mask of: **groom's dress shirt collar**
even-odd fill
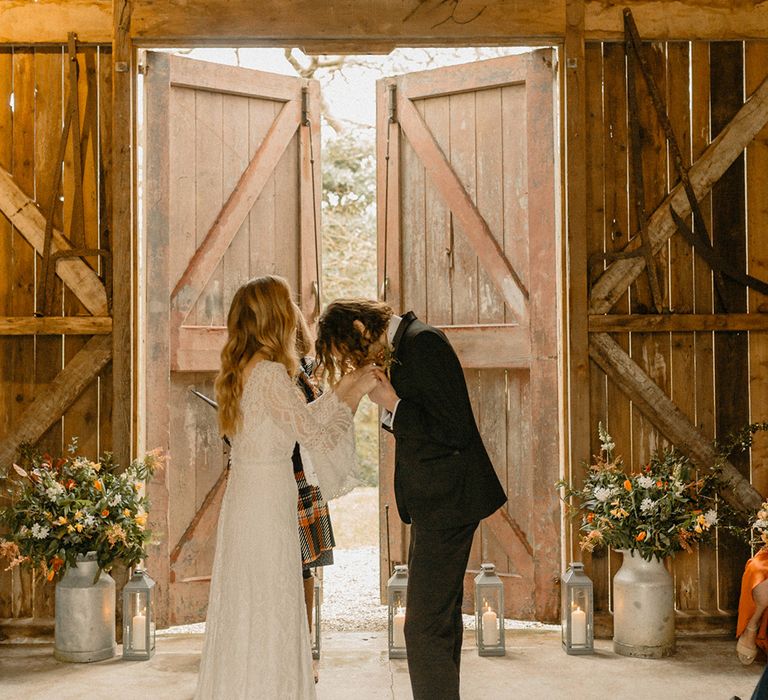
[[[387,338],[389,346],[394,349],[393,346],[394,340],[399,326],[403,317],[393,314],[390,318],[388,325],[387,332]]]

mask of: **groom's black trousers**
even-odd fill
[[[461,612],[464,576],[477,523],[446,529],[424,529],[413,523],[410,530],[409,571],[405,633],[409,671],[414,700],[459,700],[459,670],[463,628]]]

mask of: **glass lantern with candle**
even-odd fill
[[[475,594],[476,638],[479,656],[505,656],[504,615],[504,590],[503,583],[495,571],[495,565],[491,563],[482,563],[481,572],[475,579]]]
[[[394,572],[387,584],[388,614],[388,650],[390,659],[406,659],[406,645],[404,631],[407,601],[408,567],[404,564],[394,566]]]
[[[576,655],[594,653],[593,604],[593,584],[584,572],[584,565],[580,562],[572,562],[562,578],[561,587],[562,609],[561,608],[562,645],[567,654]]]
[[[317,569],[315,569],[313,577],[313,613],[311,629],[312,651],[312,657],[315,661],[320,659],[321,634],[321,602],[322,590],[321,579],[318,575]]]
[[[123,590],[123,659],[134,660],[149,660],[155,651],[154,591],[155,581],[149,577],[145,571],[137,568]]]

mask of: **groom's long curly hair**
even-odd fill
[[[383,302],[364,299],[339,299],[328,305],[318,320],[316,348],[316,356],[320,369],[332,384],[341,376],[354,369],[367,363],[371,346],[385,333],[390,319],[394,313],[392,308]],[[361,331],[353,325],[356,320],[361,322],[365,330]]]

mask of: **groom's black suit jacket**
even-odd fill
[[[392,430],[396,439],[395,495],[400,516],[405,523],[414,522],[425,529],[445,529],[479,521],[496,511],[507,499],[484,446],[474,418],[461,365],[442,331],[421,322],[410,312],[403,316],[393,341],[394,361],[390,371],[392,384],[400,399],[396,411]]]

